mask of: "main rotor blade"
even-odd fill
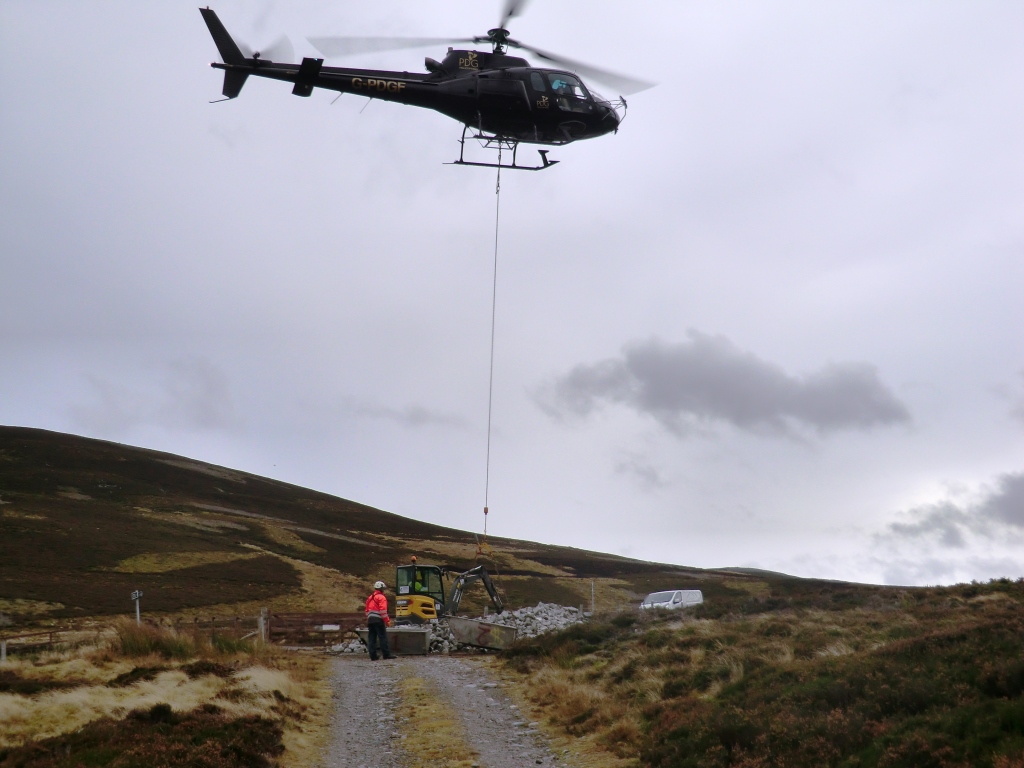
[[[529,0],[506,0],[499,28],[506,28],[510,19],[520,15],[527,4]]]
[[[473,43],[473,39],[395,37],[312,37],[307,39],[319,52],[328,57],[337,57],[363,53],[395,50],[444,45],[455,43]]]
[[[590,79],[604,83],[616,89],[618,95],[631,95],[655,87],[655,83],[616,73],[547,52],[513,40],[509,40],[507,45],[527,51],[540,58],[572,71],[586,79]]]

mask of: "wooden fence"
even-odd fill
[[[269,615],[267,625],[267,637],[269,642],[280,645],[320,647],[339,642],[356,628],[365,624],[365,614],[360,613],[275,613]]]
[[[196,617],[189,619],[178,618],[173,620],[153,621],[143,620],[143,622],[159,627],[170,628],[181,634],[215,634],[223,636],[229,636],[235,639],[246,639],[256,637],[265,640],[265,632],[264,628],[265,616],[243,616],[223,617],[211,616],[206,618]]]
[[[264,609],[260,616],[196,617],[189,619],[142,619],[145,625],[169,629],[182,634],[215,634],[240,639],[255,639],[281,646],[300,647],[323,647],[355,636],[352,630],[365,624],[365,615],[360,613],[271,613]],[[6,662],[8,652],[33,652],[81,641],[89,636],[96,637],[110,629],[112,625],[90,624],[79,626],[67,626],[7,635],[0,632],[0,662]]]
[[[31,650],[52,649],[55,643],[55,636],[60,636],[60,630],[48,630],[12,635],[0,636],[0,663],[6,662],[8,652]]]

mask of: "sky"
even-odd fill
[[[301,100],[285,84],[250,78],[238,99],[221,103],[217,53],[195,4],[2,0],[0,21],[0,423],[50,429],[168,451],[314,488],[420,520],[480,532],[486,491],[489,533],[699,567],[754,566],[809,577],[910,585],[1024,576],[1024,329],[1024,7],[1018,2],[863,1],[755,3],[701,0],[626,3],[534,0],[510,26],[514,38],[659,85],[632,97],[619,133],[554,149],[552,170],[501,175],[490,472],[486,458],[496,199],[494,170],[443,165],[457,157],[460,125],[431,111],[320,91]],[[468,36],[485,33],[500,17],[500,1],[345,3],[222,0],[213,6],[232,35],[258,49],[285,32],[299,55],[317,55],[305,37],[340,35]],[[361,54],[327,64],[415,71],[444,49]]]

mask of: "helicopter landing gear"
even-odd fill
[[[464,155],[468,126],[464,126],[460,142],[460,155],[458,160],[445,164],[534,171],[544,170],[551,167],[561,161],[548,159],[547,155],[549,150],[538,149],[542,164],[535,166],[517,165],[517,151],[520,142],[517,140],[490,134],[479,131],[468,138],[480,141],[482,148],[498,152],[498,162],[494,163],[464,160]],[[513,159],[511,164],[503,163],[501,159],[502,153],[510,150]]]

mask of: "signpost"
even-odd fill
[[[131,598],[135,603],[135,607],[137,624],[141,625],[140,603],[140,599],[143,594],[141,590],[136,590],[131,594]]]

